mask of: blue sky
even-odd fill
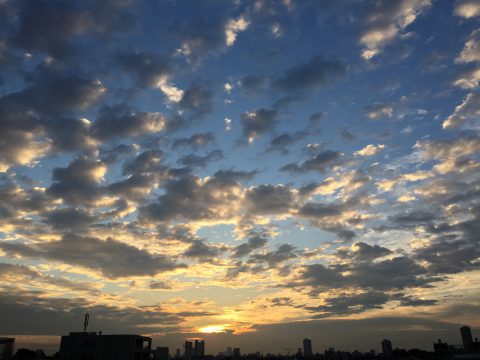
[[[246,351],[275,350],[280,342],[296,347],[304,335],[313,339],[315,352],[330,346],[368,351],[386,336],[399,346],[428,348],[439,336],[451,343],[459,342],[457,328],[463,323],[478,329],[480,180],[479,162],[480,4],[477,0],[205,1],[4,1],[0,1],[0,310],[2,333],[16,336],[21,344],[56,349],[59,336],[80,327],[85,311],[90,313],[92,330],[141,333],[153,336],[155,344],[178,347],[187,336],[205,336],[209,353],[239,345]],[[340,336],[354,330],[358,336]]]

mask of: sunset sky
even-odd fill
[[[90,330],[108,333],[140,333],[154,337],[154,344],[179,348],[186,337],[205,337],[207,353],[215,353],[227,346],[240,346],[243,352],[262,350],[276,352],[299,347],[304,336],[312,339],[314,352],[333,346],[344,350],[379,348],[381,338],[390,338],[394,346],[430,348],[439,337],[453,344],[460,343],[459,326],[471,325],[475,337],[480,335],[480,3],[476,0],[215,0],[114,0],[94,1],[0,0],[0,335],[16,336],[18,345],[56,351],[60,335],[82,330],[84,313],[90,313]]]

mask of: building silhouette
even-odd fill
[[[59,356],[59,360],[102,360],[106,359],[125,360],[146,360],[150,359],[152,338],[136,335],[103,335],[99,332],[71,332],[69,335],[61,337]]]
[[[0,340],[0,360],[11,360],[14,350],[15,338],[5,338],[1,337]]]
[[[303,354],[305,358],[310,359],[313,357],[312,346],[311,340],[307,338],[306,338],[304,339],[303,340]]]
[[[387,356],[389,356],[391,355],[393,350],[391,341],[387,339],[383,339],[381,343],[382,349],[382,353]]]
[[[167,347],[157,347],[154,352],[154,360],[169,360],[169,348]]]
[[[464,351],[467,353],[469,353],[473,352],[473,340],[470,327],[466,326],[464,326],[460,328]]]
[[[190,341],[186,340],[184,344],[184,359],[186,360],[190,360],[192,359],[193,351],[193,343]]]
[[[240,348],[233,348],[233,355],[234,359],[240,359],[241,355],[240,350]]]
[[[194,357],[203,357],[205,354],[205,340],[195,339],[194,343],[194,347],[193,352]]]

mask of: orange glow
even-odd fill
[[[224,325],[208,325],[210,326],[200,327],[198,331],[202,333],[218,333],[225,332],[226,330]]]

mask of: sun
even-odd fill
[[[201,327],[198,331],[202,333],[218,333],[225,332],[225,330],[226,330],[224,325],[208,325],[210,326]]]

